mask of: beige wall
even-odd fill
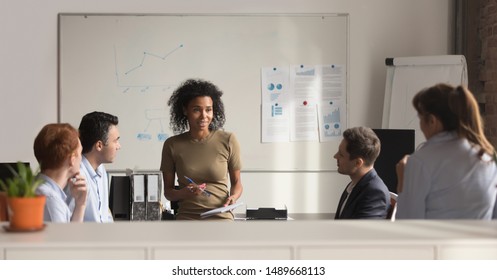
[[[44,124],[57,121],[57,13],[69,13],[267,13],[350,13],[349,91],[348,96],[349,126],[363,125],[377,128],[381,126],[383,99],[386,73],[384,62],[385,57],[450,54],[452,49],[452,0],[410,0],[255,0],[109,0],[105,1],[93,0],[78,1],[74,0],[0,0],[0,126],[2,130],[0,137],[0,161],[29,161],[36,166],[32,150],[33,139]],[[335,172],[325,173],[245,173],[243,178],[246,189],[243,199],[251,206],[265,206],[263,204],[287,204],[290,212],[333,212],[339,195],[347,179]],[[312,185],[308,191],[307,184]]]

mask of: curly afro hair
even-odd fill
[[[183,114],[183,108],[187,106],[190,101],[197,97],[209,96],[213,102],[213,118],[208,130],[215,130],[223,128],[226,118],[225,119],[224,105],[221,99],[223,92],[216,86],[210,82],[199,79],[188,79],[181,84],[172,94],[167,103],[170,108],[170,126],[174,133],[177,134],[183,133],[189,129],[187,117]]]

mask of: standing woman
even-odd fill
[[[239,143],[234,134],[222,130],[225,120],[224,106],[221,97],[223,93],[213,84],[206,81],[189,79],[174,91],[168,102],[171,117],[170,122],[171,127],[176,135],[167,139],[163,145],[161,167],[164,178],[164,193],[166,198],[171,201],[178,201],[179,208],[176,216],[176,220],[198,220],[203,212],[235,203],[241,195],[243,190],[240,174],[241,166]],[[233,215],[230,211],[209,217],[211,219],[226,219],[233,220]],[[209,196],[197,186],[204,184]],[[179,188],[175,188],[175,175],[177,175]],[[194,183],[190,182],[186,177],[190,178]]]
[[[420,127],[427,141],[423,146],[410,156],[406,156],[397,164],[398,188],[399,195],[398,202],[397,218],[412,219],[491,219],[496,200],[497,190],[497,171],[495,159],[495,150],[484,135],[482,122],[477,102],[469,90],[461,86],[455,88],[446,84],[437,84],[416,94],[413,99],[413,106],[417,111],[420,122]]]
[[[82,157],[82,146],[79,139],[79,134],[77,130],[69,124],[49,124],[43,127],[35,139],[34,144],[34,154],[40,166],[40,174],[37,176],[45,182],[37,188],[36,194],[46,196],[46,202],[44,210],[44,221],[61,223],[76,222],[82,222],[86,206],[86,200],[87,190],[85,177],[79,174],[80,165]],[[64,188],[69,188],[72,195],[75,199],[75,206],[73,211],[70,210]]]

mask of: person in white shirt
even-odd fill
[[[396,219],[492,219],[497,196],[497,168],[495,160],[495,150],[486,138],[483,132],[483,126],[477,102],[469,90],[461,86],[455,87],[445,84],[438,84],[429,88],[424,89],[415,95],[412,101],[420,120],[420,127],[427,141],[412,156],[405,156],[397,165],[398,184],[397,189],[399,193]]]
[[[120,136],[118,128],[118,117],[104,112],[92,112],[85,115],[82,119],[79,128],[80,138],[83,149],[83,154],[80,173],[86,177],[88,188],[87,206],[84,217],[84,222],[96,222],[100,223],[113,222],[112,214],[109,208],[109,184],[107,172],[103,164],[113,162],[116,156],[117,152],[121,147],[119,142]]]

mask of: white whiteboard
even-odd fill
[[[172,91],[184,80],[190,78],[200,78],[211,81],[223,91],[227,121],[224,129],[235,133],[241,144],[243,169],[249,171],[309,171],[336,170],[336,164],[332,157],[337,149],[339,141],[323,143],[315,142],[261,143],[261,67],[301,64],[343,64],[348,69],[348,14],[298,15],[137,15],[59,14],[59,122],[68,122],[77,127],[83,114],[93,111],[104,111],[118,116],[122,147],[110,169],[159,169],[163,140],[172,135],[169,125],[169,109],[166,103]]]
[[[382,125],[383,128],[401,129],[415,129],[415,145],[416,147],[425,140],[424,136],[419,126],[419,122],[416,111],[412,105],[412,100],[415,94],[424,88],[432,86],[438,83],[447,83],[455,86],[460,85],[467,85],[468,80],[467,73],[467,67],[465,57],[461,55],[444,55],[438,56],[400,57],[387,59],[387,76],[386,81]]]

